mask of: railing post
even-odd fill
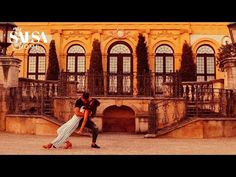
[[[191,86],[191,94],[192,96],[191,101],[195,101],[195,85],[193,83]]]
[[[196,106],[196,114],[198,118],[199,114],[198,109],[199,111],[198,105],[199,107],[198,100],[198,88],[196,84],[196,88],[197,87],[195,92],[196,94],[196,100],[195,98]]]
[[[235,116],[233,114],[233,90],[226,90],[226,113],[227,117]]]
[[[58,96],[58,82],[54,84],[54,90],[55,88],[54,92],[54,96]]]
[[[190,93],[189,94],[190,88],[189,90],[189,85],[187,85],[186,88],[186,98],[188,102],[190,99],[189,95]]]
[[[152,100],[154,99],[150,100],[148,110],[149,108],[149,113],[148,128],[148,134],[143,137],[147,138],[152,138],[156,137],[157,130],[156,121],[157,121],[156,114],[156,106],[154,100]]]
[[[226,116],[229,117],[230,115],[230,90],[225,90],[226,92]]]
[[[44,101],[44,87],[42,82],[40,85],[41,87],[40,91],[41,89],[41,95],[40,93],[41,97],[41,113],[43,116],[43,109],[44,105],[43,107]]]
[[[234,114],[234,108],[233,110],[234,106],[235,103],[233,97],[234,99],[234,95],[233,90],[230,90],[229,103],[230,101],[230,116],[234,116],[232,117],[236,116]]]

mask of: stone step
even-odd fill
[[[196,120],[193,118],[186,118],[184,119],[183,119],[176,123],[172,125],[161,129],[157,131],[157,136],[160,136],[165,134],[174,130],[182,127]]]

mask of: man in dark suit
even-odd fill
[[[89,97],[89,93],[85,92],[84,92],[82,96],[76,101],[75,106],[75,111],[78,111],[78,115],[81,107],[83,106],[90,111],[90,115],[87,119],[86,117],[81,119],[79,124],[78,127],[79,128],[80,128],[78,133],[82,134],[83,131],[85,127],[92,131],[92,142],[91,147],[94,148],[100,148],[96,143],[97,138],[98,134],[98,129],[96,125],[92,120],[92,118],[96,113],[97,108],[100,104],[100,103],[97,99]]]

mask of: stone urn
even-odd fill
[[[21,60],[10,56],[0,56],[0,84],[2,84],[4,88],[7,88],[18,87],[18,85],[19,69]]]
[[[223,67],[224,65],[224,69],[226,72],[226,89],[230,89],[234,90],[235,93],[236,91],[236,57],[229,57],[231,58],[227,58],[222,61]]]

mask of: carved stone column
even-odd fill
[[[226,72],[227,81],[226,86],[227,89],[231,89],[236,90],[236,57],[231,57],[233,58],[228,58],[223,61],[224,65],[224,68]]]
[[[236,57],[230,57],[232,58],[227,58],[223,61],[221,62],[224,64],[224,68],[226,72],[226,79],[225,88],[228,89],[232,89],[233,91],[233,114],[236,115]]]
[[[143,137],[148,138],[153,138],[157,137],[157,128],[156,121],[157,123],[156,110],[156,106],[154,100],[152,100],[154,99],[150,100],[149,106],[148,110],[149,108],[149,113],[150,117],[149,115],[148,126],[148,134],[147,134]]]

